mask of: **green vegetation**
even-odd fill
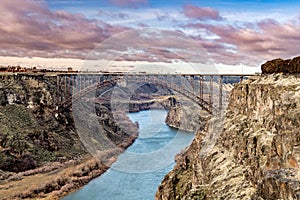
[[[72,125],[72,119],[67,109],[57,120],[54,116],[53,111],[55,103],[52,99],[55,99],[55,79],[43,80],[42,82],[32,79],[23,80],[10,78],[11,79],[0,80],[0,87],[1,89],[0,96],[0,170],[17,172],[35,168],[48,162],[57,161],[74,158],[86,153]]]

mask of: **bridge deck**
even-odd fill
[[[206,73],[201,74],[187,73],[125,73],[112,73],[92,72],[75,72],[77,73],[71,72],[48,72],[44,73],[40,72],[39,73],[27,72],[0,72],[0,76],[11,75],[22,75],[41,76],[75,76],[80,75],[93,76],[97,75],[110,76],[108,75],[117,76],[159,76],[157,75],[166,76],[256,76],[261,74],[255,73],[257,74],[236,74],[232,73],[228,74],[224,74]]]

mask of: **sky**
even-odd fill
[[[66,68],[70,66],[80,70],[124,70],[136,68],[141,68],[145,71],[149,68],[173,68],[169,71],[190,66],[198,68],[203,71],[214,68],[220,72],[237,73],[252,73],[260,70],[260,65],[270,59],[279,58],[286,59],[300,55],[300,3],[296,1],[262,0],[251,1],[225,0],[174,0],[170,1],[154,0],[1,0],[0,7],[0,65],[10,65],[33,66],[52,68]]]

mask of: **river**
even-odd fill
[[[127,114],[133,122],[137,121],[139,124],[139,136],[131,146],[123,153],[118,157],[117,161],[113,164],[109,170],[99,177],[93,180],[77,192],[72,193],[62,200],[149,200],[153,200],[157,189],[164,177],[174,166],[174,156],[182,150],[182,149],[190,144],[194,136],[194,134],[171,128],[164,123],[167,113],[165,110],[149,110],[147,111]]]

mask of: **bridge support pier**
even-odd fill
[[[71,78],[72,82],[72,86],[71,95],[75,94],[77,86],[77,82],[76,81],[78,77],[79,76],[74,76]]]
[[[72,78],[72,75],[69,75],[67,78],[67,92],[68,94],[67,93],[68,97],[67,95],[68,99],[72,94],[71,88],[72,86],[71,82]]]
[[[221,111],[222,110],[223,98],[223,75],[222,75],[220,76],[219,77],[219,110]]]
[[[195,86],[194,82],[195,80],[195,76],[193,75],[191,75],[190,78],[192,90],[193,94],[195,94]]]
[[[81,75],[78,75],[76,79],[76,88],[75,92],[80,91],[82,89],[81,86]],[[74,92],[73,94],[75,94]]]
[[[210,75],[210,81],[209,86],[210,84],[209,89],[210,93],[209,94],[209,98],[210,110],[212,113],[213,109],[213,77],[214,76]]]
[[[56,91],[57,105],[59,105],[61,101],[60,100],[61,95],[60,92],[60,76],[57,76],[57,89],[56,87],[57,90]]]
[[[69,77],[65,76],[64,75],[63,81],[64,79],[64,95],[62,96],[66,97],[67,95],[67,78]]]
[[[203,100],[203,91],[204,87],[203,82],[203,76],[200,76],[200,96],[199,94],[200,98],[201,99]],[[203,111],[203,108],[202,109]]]

